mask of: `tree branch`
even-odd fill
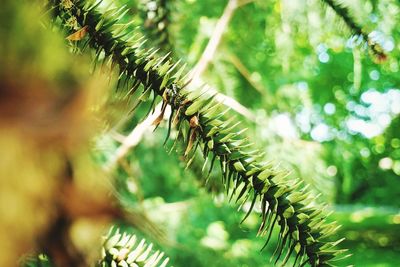
[[[335,248],[342,240],[331,242],[327,240],[337,229],[336,224],[326,222],[326,214],[314,203],[314,199],[305,188],[300,189],[301,181],[287,179],[288,173],[280,168],[262,161],[262,154],[258,151],[249,151],[249,143],[237,129],[238,122],[232,117],[226,121],[223,116],[224,112],[214,99],[214,94],[205,88],[198,89],[188,86],[188,80],[182,74],[181,70],[164,58],[160,59],[155,56],[154,51],[149,51],[143,48],[143,42],[133,38],[119,26],[115,24],[118,20],[123,9],[103,14],[96,10],[96,6],[88,5],[84,0],[76,0],[73,7],[66,10],[59,1],[53,0],[53,6],[58,17],[65,23],[73,16],[82,28],[88,25],[89,46],[119,66],[120,76],[136,89],[136,83],[141,83],[143,90],[140,99],[152,92],[162,98],[164,108],[168,104],[171,108],[170,123],[178,129],[177,139],[187,145],[184,155],[187,159],[191,158],[199,147],[203,150],[204,159],[212,158],[211,170],[215,160],[219,159],[222,172],[222,180],[227,189],[231,199],[235,196],[235,202],[245,203],[250,200],[251,205],[243,221],[247,218],[257,203],[260,208],[261,222],[258,234],[262,236],[267,235],[266,244],[269,242],[273,229],[277,223],[280,228],[275,263],[277,263],[285,251],[286,255],[282,261],[282,267],[286,264],[292,254],[296,253],[296,261],[306,259],[300,263],[302,267],[308,263],[313,266],[326,266],[343,251]]]

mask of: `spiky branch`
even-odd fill
[[[357,23],[355,19],[350,13],[349,9],[344,4],[340,3],[336,0],[321,0],[325,3],[332,8],[335,13],[341,18],[342,18],[345,23],[352,32],[354,34],[359,37],[368,44],[368,46],[373,54],[381,61],[385,60],[387,56],[384,50],[381,45],[371,38],[370,34],[363,29],[361,25]]]
[[[221,110],[222,105],[215,102],[214,93],[205,88],[191,89],[187,86],[188,82],[183,76],[184,68],[171,63],[169,59],[155,57],[156,51],[143,49],[143,40],[139,40],[117,23],[124,14],[124,10],[108,10],[104,15],[95,8],[99,3],[91,3],[81,0],[76,0],[73,6],[62,6],[62,1],[50,0],[54,15],[62,20],[62,25],[74,18],[85,31],[79,43],[86,44],[96,50],[96,55],[104,54],[104,60],[110,60],[119,67],[121,83],[127,85],[131,94],[139,88],[144,89],[138,99],[146,99],[152,94],[163,98],[162,114],[168,104],[172,108],[169,120],[169,131],[172,124],[178,131],[177,139],[186,143],[184,154],[188,159],[192,158],[197,148],[201,148],[205,159],[211,159],[210,172],[218,158],[222,172],[222,180],[230,197],[243,204],[250,199],[251,206],[244,219],[249,215],[256,203],[261,207],[261,222],[258,233],[261,237],[267,235],[266,244],[269,240],[273,229],[277,224],[280,226],[279,239],[275,253],[275,262],[279,261],[285,251],[287,252],[282,261],[282,265],[286,264],[292,254],[296,255],[293,265],[328,266],[341,251],[334,247],[341,241],[333,242],[327,241],[329,237],[338,227],[333,223],[328,224],[321,208],[314,205],[312,199],[304,188],[300,190],[301,181],[288,181],[286,172],[262,162],[260,151],[249,151],[250,144],[242,136],[243,131],[237,131],[237,124],[234,118],[224,120],[224,114]],[[156,119],[155,125],[161,121]],[[77,34],[70,30],[70,34]]]
[[[136,267],[140,266],[153,267],[166,267],[169,261],[169,258],[165,257],[163,252],[158,251],[154,251],[152,244],[147,244],[145,239],[139,240],[136,235],[124,233],[120,233],[119,229],[115,229],[111,228],[106,236],[103,237],[103,242],[101,250],[101,258],[98,262],[97,267],[115,267],[119,266],[124,267]],[[22,267],[51,267],[53,266],[47,256],[43,254],[33,257],[29,257],[23,261]]]
[[[104,240],[102,250],[102,258],[99,262],[98,267],[115,267],[119,266],[124,267],[136,267],[140,266],[151,267],[163,267],[167,266],[169,259],[164,257],[164,253],[159,251],[154,251],[152,243],[149,246],[143,238],[140,242],[136,236],[124,233],[120,234],[119,230],[110,229],[108,235],[104,237]]]

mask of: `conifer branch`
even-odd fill
[[[102,258],[97,267],[115,267],[119,266],[124,267],[136,267],[140,266],[151,267],[163,267],[167,266],[169,259],[164,257],[164,253],[159,251],[153,251],[153,244],[148,245],[143,238],[140,242],[135,235],[130,235],[125,233],[121,234],[118,229],[115,231],[111,228],[108,234],[104,239],[102,250]]]
[[[366,42],[372,53],[376,56],[379,61],[384,61],[387,57],[384,50],[381,45],[371,38],[370,34],[363,29],[361,25],[357,23],[355,19],[350,13],[349,9],[343,4],[338,2],[338,0],[321,0],[334,10],[333,11],[344,21],[347,26],[352,32],[355,35],[361,38],[365,42]]]
[[[107,10],[103,15],[96,8],[100,2],[92,3],[81,0],[76,0],[72,7],[64,7],[61,0],[50,0],[55,16],[61,19],[63,25],[72,18],[78,22],[81,28],[86,28],[87,36],[78,42],[81,46],[89,46],[96,50],[97,57],[103,55],[105,61],[112,61],[114,65],[118,65],[120,74],[120,83],[130,89],[129,93],[133,98],[139,86],[142,90],[139,100],[147,100],[149,96],[162,97],[162,108],[160,116],[162,116],[168,104],[171,108],[171,114],[169,118],[169,128],[175,126],[178,131],[177,140],[186,143],[186,149],[183,153],[190,163],[197,149],[201,148],[205,159],[211,159],[210,173],[218,158],[222,172],[222,180],[230,198],[242,204],[251,200],[251,206],[244,219],[245,220],[256,204],[260,206],[261,214],[261,224],[257,235],[267,236],[266,246],[271,236],[272,230],[277,225],[281,226],[275,256],[275,264],[281,259],[282,265],[286,264],[293,253],[297,256],[293,265],[330,266],[330,262],[336,260],[336,256],[342,252],[335,246],[342,241],[330,242],[329,237],[338,228],[335,223],[326,223],[326,217],[321,208],[316,206],[306,188],[300,189],[302,183],[298,180],[290,181],[286,178],[288,173],[270,164],[262,162],[262,152],[250,150],[251,146],[242,134],[245,130],[237,130],[238,124],[233,116],[227,120],[223,119],[225,112],[214,98],[215,93],[205,87],[192,89],[188,85],[189,81],[183,76],[184,68],[170,62],[167,57],[159,58],[155,56],[157,50],[147,50],[143,48],[143,40],[132,37],[132,33],[125,31],[126,27],[116,24],[124,13],[124,9]],[[155,124],[161,122],[156,119]]]

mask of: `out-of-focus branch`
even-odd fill
[[[151,128],[153,123],[159,115],[161,111],[161,103],[156,106],[155,111],[147,116],[145,120],[140,123],[132,130],[130,134],[123,139],[120,146],[116,151],[115,155],[109,162],[106,167],[106,171],[111,171],[117,164],[120,160],[124,158],[129,151],[138,144],[139,144],[143,137],[146,132]]]
[[[357,23],[354,17],[350,14],[350,10],[344,4],[339,1],[335,0],[322,0],[322,2],[326,3],[344,22],[351,31],[356,35],[362,38],[367,44],[371,51],[377,58],[378,62],[386,61],[387,56],[383,48],[371,34],[363,29],[361,25]]]
[[[200,59],[192,71],[191,75],[194,82],[199,79],[207,67],[214,57],[216,51],[221,41],[222,37],[225,32],[228,25],[236,9],[250,3],[255,0],[229,0],[229,1],[215,27],[211,37]]]
[[[218,21],[210,39],[200,59],[190,74],[192,79],[191,84],[195,86],[201,86],[203,83],[201,79],[201,76],[211,62],[221,41],[223,35],[230,21],[233,16],[234,12],[237,8],[247,4],[255,0],[246,0],[242,1],[238,0],[230,0],[224,10],[222,15]],[[251,111],[234,99],[230,97],[220,93],[218,93],[215,98],[217,100],[224,103],[223,104],[229,107],[251,121],[255,121],[255,116]]]
[[[233,98],[230,97],[221,93],[218,93],[215,97],[216,100],[223,103],[224,105],[225,106],[230,108],[238,113],[247,119],[252,122],[255,122],[256,120],[256,116],[247,108],[241,104]]]
[[[228,4],[227,4],[222,15],[218,21],[210,39],[200,59],[194,68],[191,73],[193,82],[196,83],[209,64],[212,60],[223,35],[232,17],[234,12],[238,6],[238,0],[229,0]]]

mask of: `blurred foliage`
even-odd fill
[[[264,148],[266,159],[280,162],[283,167],[292,171],[292,177],[301,177],[325,201],[330,203],[334,212],[331,218],[344,225],[336,235],[347,238],[342,246],[350,249],[353,256],[340,263],[361,266],[399,266],[400,198],[400,82],[399,76],[400,40],[399,2],[394,0],[344,1],[366,30],[373,33],[388,53],[387,60],[378,65],[365,46],[357,43],[340,19],[326,6],[317,0],[302,1],[273,0],[269,1],[252,1],[236,10],[213,59],[203,76],[205,80],[223,93],[237,100],[254,114],[254,122],[241,118],[256,146]],[[258,217],[253,213],[245,223],[239,224],[248,207],[242,207],[242,215],[237,213],[221,193],[220,174],[212,173],[210,181],[206,185],[202,179],[201,164],[194,162],[194,167],[185,171],[185,160],[162,146],[167,131],[164,122],[156,132],[147,131],[139,145],[133,148],[125,158],[125,163],[107,172],[114,186],[112,192],[126,210],[144,212],[161,231],[148,231],[141,229],[143,235],[166,253],[174,266],[270,266],[268,255],[273,255],[273,245],[266,247],[267,253],[259,253],[264,241],[255,237]],[[37,20],[38,14],[23,3],[8,1],[15,4],[6,6],[0,12],[0,57],[2,61],[0,72],[19,79],[23,77],[37,77],[49,81],[51,91],[62,92],[60,99],[67,99],[77,87],[83,87],[76,79],[89,76],[78,71],[89,62],[79,56],[71,59],[57,33],[31,22]],[[181,59],[192,67],[197,63],[228,1],[207,0],[169,0],[168,11],[155,14],[168,14],[168,38],[174,57]],[[125,136],[135,128],[149,107],[140,107],[133,113],[117,93],[107,102],[109,110],[98,116],[105,130],[98,134],[92,144],[92,155],[98,166],[103,167],[112,159]],[[22,149],[26,136],[11,142],[7,130],[2,136],[1,143],[10,145],[1,156],[5,170],[13,170],[9,177],[18,177],[17,157],[26,161],[41,150]],[[144,25],[149,17],[149,1],[105,0],[103,4],[119,5],[126,4],[131,11],[124,16],[126,21],[134,19],[134,25]],[[141,235],[126,222],[117,221],[118,225],[127,232]],[[115,79],[109,70],[104,70],[110,77],[109,87],[115,87]],[[148,47],[166,40],[163,35],[162,40],[154,40],[149,36]],[[5,211],[10,200],[3,197],[1,204]],[[91,104],[90,109],[99,111],[100,103]],[[36,180],[36,188],[46,188],[40,180]],[[78,234],[76,244],[88,237]],[[149,31],[142,34],[157,35],[151,26]],[[15,158],[13,165],[5,161],[8,157]],[[13,148],[14,141],[18,143],[18,151]],[[29,172],[29,164],[24,164],[25,171]],[[72,130],[80,127],[62,126]],[[46,163],[48,157],[45,153],[42,157]],[[102,175],[102,182],[109,183]],[[272,243],[277,242],[274,234]]]
[[[48,23],[43,12],[42,6],[32,2],[4,1],[0,10],[0,147],[0,167],[1,171],[0,184],[0,266],[15,266],[17,260],[22,254],[36,251],[43,235],[50,230],[52,223],[61,213],[66,184],[70,176],[68,169],[71,165],[85,165],[83,158],[88,158],[88,140],[97,125],[91,117],[91,110],[96,102],[97,96],[106,92],[103,85],[104,79],[94,74],[89,74],[86,68],[90,66],[88,57],[71,55],[65,45],[64,39],[59,32],[45,27],[44,23]],[[80,186],[84,187],[90,185],[90,169],[86,165],[81,177],[86,181]],[[49,241],[46,245],[40,243],[41,247],[52,246]],[[43,24],[40,24],[38,18],[43,18]]]

